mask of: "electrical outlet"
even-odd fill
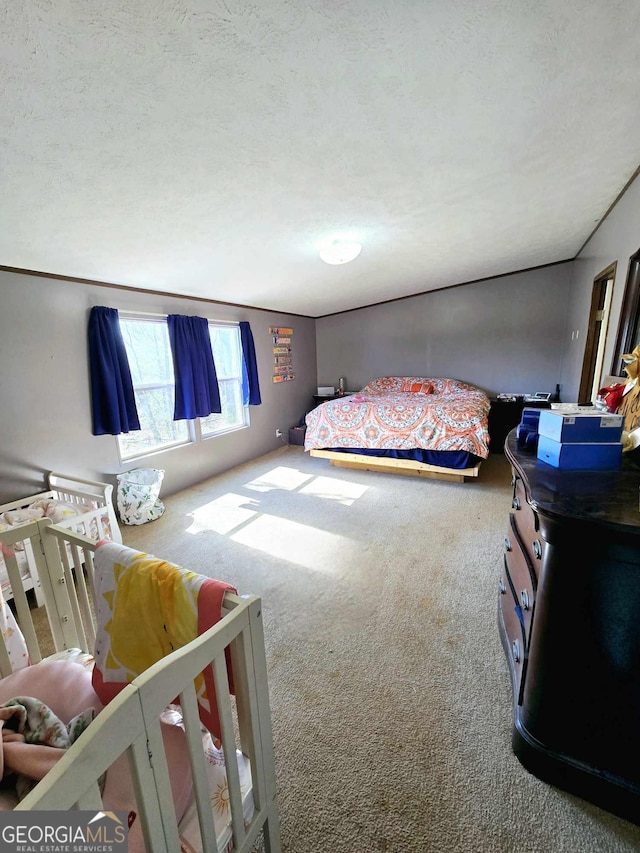
[[[275,434],[276,438],[281,438],[282,436],[282,432],[280,429],[276,429]]]

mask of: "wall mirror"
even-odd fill
[[[630,353],[640,342],[640,248],[630,259],[621,312],[618,333],[611,368],[611,375],[627,378],[624,372],[624,364],[621,357],[625,353]]]

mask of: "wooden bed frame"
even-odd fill
[[[445,481],[463,483],[466,478],[478,477],[481,462],[472,467],[463,469],[453,469],[410,460],[385,457],[376,457],[360,454],[318,449],[311,449],[309,455],[329,459],[332,465],[345,468],[360,469],[377,472],[401,474]]]

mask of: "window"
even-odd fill
[[[221,398],[222,412],[195,421],[173,421],[175,389],[172,357],[167,324],[165,318],[135,317],[121,317],[120,324],[130,365],[141,430],[118,436],[121,460],[127,460],[196,441],[194,426],[199,422],[198,438],[206,438],[248,426],[248,407],[243,405],[242,381],[243,363],[239,325],[209,323],[209,331]]]
[[[188,420],[173,421],[174,403],[174,382],[172,358],[166,321],[162,319],[140,318],[119,318],[131,371],[141,429],[118,436],[121,459],[125,460],[193,441],[193,434]]]
[[[200,420],[202,438],[234,430],[248,425],[248,408],[243,405],[242,380],[242,352],[239,326],[235,325],[223,325],[209,322],[209,330],[221,399],[222,413],[210,415]]]

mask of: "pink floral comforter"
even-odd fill
[[[413,377],[384,377],[373,381],[356,394],[325,402],[306,415],[305,450],[337,448],[408,449],[416,448],[444,451],[467,451],[481,458],[487,458],[489,445],[488,424],[489,399],[486,394],[473,386],[453,379]]]

